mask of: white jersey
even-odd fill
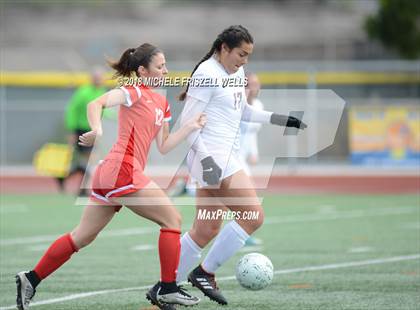
[[[201,131],[199,135],[203,143],[222,171],[222,179],[226,178],[242,169],[239,158],[238,152],[240,145],[240,126],[243,110],[246,104],[245,85],[245,78],[244,71],[242,67],[234,74],[228,74],[222,65],[213,57],[201,63],[192,76],[193,80],[205,80],[213,82],[213,87],[208,87],[197,85],[192,87],[193,83],[191,83],[187,94],[187,99],[197,100],[205,107],[203,111],[207,117],[207,122],[205,126]],[[202,178],[202,167],[200,162],[201,158],[192,148],[187,156],[187,162],[192,178],[199,182],[202,187],[207,185]],[[227,85],[228,81],[233,84]],[[185,114],[189,114],[184,109]]]
[[[246,103],[245,87],[244,86],[245,78],[244,71],[242,67],[234,74],[228,74],[222,65],[213,57],[201,63],[193,75],[193,79],[210,79],[217,82],[215,87],[190,87],[186,95],[207,103],[204,113],[208,116],[206,125],[201,131],[201,137],[208,150],[212,153],[227,153],[239,150],[240,124],[243,110]],[[223,85],[229,80],[243,85],[235,85],[229,86]]]

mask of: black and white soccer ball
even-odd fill
[[[236,267],[236,277],[240,285],[247,289],[254,290],[260,290],[265,288],[272,282],[274,273],[273,272],[273,267],[272,263],[268,257],[259,253],[251,253],[247,254],[240,259]]]

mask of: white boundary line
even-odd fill
[[[312,222],[315,221],[324,221],[355,218],[381,216],[407,214],[419,212],[420,208],[413,206],[408,206],[404,207],[375,209],[367,210],[356,210],[340,211],[329,214],[316,213],[310,214],[293,215],[269,217],[265,220],[264,225],[284,223]],[[54,241],[60,234],[55,235],[43,235],[28,237],[5,239],[0,239],[0,246],[9,246],[26,244],[39,243]],[[158,229],[154,227],[146,227],[142,228],[132,228],[111,230],[103,231],[98,237],[111,237],[120,236],[139,235],[157,233]],[[184,227],[191,227],[192,223],[184,224]]]
[[[412,254],[414,255],[399,256],[359,261],[348,262],[305,267],[281,270],[274,271],[275,274],[287,274],[311,271],[327,270],[334,269],[354,267],[397,262],[420,259],[420,254]],[[141,286],[139,287],[133,287],[118,289],[114,289],[95,291],[70,295],[62,297],[44,300],[32,303],[30,307],[36,306],[57,303],[77,299],[85,298],[99,295],[141,290],[146,290],[152,286]],[[219,277],[217,281],[225,281],[234,280],[236,276]],[[0,307],[0,310],[16,309],[16,305],[11,306]]]

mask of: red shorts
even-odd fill
[[[143,170],[134,166],[129,162],[119,160],[105,159],[96,168],[92,181],[92,192],[90,198],[97,203],[115,206],[116,211],[120,210],[122,206],[111,201],[110,198],[123,196],[137,191],[144,188],[151,180],[143,174]]]

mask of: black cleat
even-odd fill
[[[222,305],[227,305],[228,303],[226,299],[222,294],[219,289],[215,280],[215,275],[208,273],[199,265],[190,273],[188,277],[188,281],[195,287],[199,289],[204,295],[208,297],[212,300]]]
[[[174,305],[170,304],[167,304],[159,302],[157,298],[157,292],[160,286],[160,282],[158,282],[146,293],[146,297],[151,303],[151,304],[156,306],[160,308],[158,309],[165,310],[174,310],[176,309]]]

